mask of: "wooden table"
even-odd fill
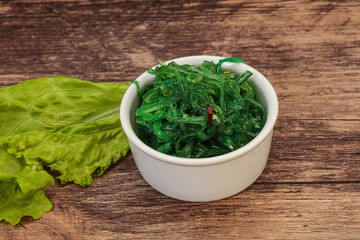
[[[13,0],[0,2],[0,86],[4,87],[32,78],[61,75],[76,77],[86,80],[115,82],[132,80],[160,60],[167,60],[182,56],[203,54],[242,58],[248,64],[261,71],[272,83],[278,95],[280,110],[267,167],[259,179],[245,191],[227,199],[208,203],[188,203],[168,198],[151,188],[141,177],[135,165],[131,154],[114,166],[102,178],[96,178],[90,187],[84,188],[72,184],[49,187],[45,191],[54,205],[52,211],[44,214],[41,219],[24,218],[16,228],[2,221],[0,227],[0,239],[360,239],[360,1],[256,1],[131,1]]]

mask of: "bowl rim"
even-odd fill
[[[265,139],[272,131],[278,116],[278,99],[275,91],[273,87],[266,77],[262,75],[259,71],[244,63],[241,63],[248,69],[259,76],[263,84],[265,91],[269,92],[271,103],[273,109],[271,112],[267,111],[267,118],[264,127],[257,136],[244,146],[231,152],[221,155],[203,158],[186,158],[174,156],[159,152],[145,144],[144,142],[139,139],[131,125],[130,116],[130,105],[128,102],[130,97],[135,94],[137,95],[137,89],[135,84],[131,84],[124,95],[120,107],[120,119],[122,127],[129,141],[142,151],[156,159],[166,162],[179,165],[197,166],[218,164],[219,163],[226,162],[244,155],[262,143]],[[165,62],[167,64],[173,61],[204,60],[214,61],[215,63],[226,57],[207,55],[195,55],[193,56],[189,56],[172,59]],[[151,75],[146,71],[137,77],[136,81],[141,81],[144,77]],[[160,65],[157,65],[151,68],[154,68]]]

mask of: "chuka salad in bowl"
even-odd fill
[[[155,75],[155,79],[152,84],[148,84],[141,88],[136,81],[138,94],[141,99],[141,104],[136,111],[136,122],[138,126],[138,136],[144,143],[162,153],[185,158],[203,158],[221,155],[240,148],[248,143],[257,136],[264,126],[266,119],[266,109],[255,98],[255,93],[248,80],[253,73],[247,70],[238,76],[233,72],[226,70],[222,70],[222,65],[227,62],[236,63],[241,63],[242,59],[230,58],[224,58],[216,63],[206,60],[199,66],[185,64],[181,65],[173,61],[167,64],[161,61],[157,67],[148,69],[148,73]]]
[[[227,58],[216,56],[198,55],[178,58],[164,62],[160,61],[158,65],[149,69],[138,77],[129,87],[123,97],[120,109],[120,118],[123,129],[128,139],[129,144],[135,163],[144,179],[148,183],[155,189],[168,196],[179,200],[201,202],[219,200],[233,195],[240,192],[249,186],[260,176],[266,165],[270,149],[273,131],[278,112],[278,100],[274,89],[269,81],[260,72],[236,58]]]

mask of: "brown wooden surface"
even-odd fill
[[[0,2],[0,86],[4,87],[32,78],[61,75],[70,76],[92,81],[130,81],[161,60],[167,60],[182,56],[204,54],[243,58],[245,62],[262,72],[272,83],[279,97],[280,110],[267,167],[259,179],[245,191],[227,199],[208,203],[188,203],[168,198],[153,190],[141,177],[130,154],[120,163],[111,168],[103,177],[95,179],[91,187],[83,188],[70,184],[46,188],[46,192],[55,207],[40,219],[25,218],[15,227],[0,221],[0,239],[360,239],[360,1],[348,1],[131,1],[13,0]]]

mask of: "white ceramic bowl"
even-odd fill
[[[133,156],[136,164],[143,178],[156,190],[168,196],[179,200],[201,202],[217,200],[225,198],[241,192],[252,184],[260,176],[266,165],[271,144],[273,128],[277,118],[278,110],[278,102],[276,94],[271,84],[263,75],[253,68],[243,63],[225,63],[221,66],[223,70],[230,70],[238,74],[246,70],[250,70],[253,74],[249,80],[249,82],[255,90],[256,98],[267,110],[267,119],[265,125],[259,135],[246,145],[241,148],[229,153],[219,156],[204,158],[183,158],[172,156],[158,152],[145,144],[137,137],[136,132],[135,114],[140,102],[135,84],[132,84],[126,92],[123,98],[120,109],[120,117],[122,126],[128,138]],[[175,61],[179,64],[201,65],[205,59],[206,60],[217,62],[225,57],[209,56],[191,56],[174,59],[167,62]],[[147,83],[152,83],[155,76],[145,72],[136,79],[142,88]]]

